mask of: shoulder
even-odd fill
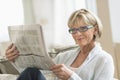
[[[93,50],[92,52],[94,53],[96,59],[100,60],[101,61],[106,61],[104,62],[108,61],[112,61],[113,59],[110,53],[107,52],[103,49],[102,48],[100,44],[96,44],[96,46]]]
[[[106,60],[112,60],[112,58],[111,54],[103,50],[101,50],[98,55],[100,59],[101,58],[102,58]]]
[[[100,64],[98,65],[106,65],[113,66],[114,64],[112,56],[110,55],[111,54],[103,50],[101,50],[96,56],[96,62]]]

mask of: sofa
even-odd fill
[[[0,80],[16,80],[17,76],[18,78],[19,73],[13,66],[9,61],[2,61],[4,62],[0,62]],[[58,54],[60,53],[58,52],[66,51],[67,50],[76,48],[77,46],[76,45],[74,46],[66,47],[62,47],[58,46],[51,50],[53,51],[49,52],[50,56],[53,58],[54,57]],[[114,78],[114,80],[120,80],[115,78]]]

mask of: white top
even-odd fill
[[[72,75],[69,80],[113,80],[114,78],[114,67],[113,60],[110,54],[109,54],[103,50],[102,49],[100,45],[98,44],[95,45],[95,46],[90,52],[86,59],[83,63],[82,65],[75,69],[73,74]],[[62,52],[64,53],[59,53],[55,59],[54,60],[57,64],[61,64],[59,63],[65,64],[69,69],[70,67],[70,66],[73,62],[77,56],[80,50],[79,46],[78,48],[73,49],[68,51]],[[52,79],[50,80],[60,80],[56,78]],[[44,72],[43,74],[45,75]]]

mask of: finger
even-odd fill
[[[19,51],[18,50],[14,50],[13,52],[6,55],[6,57],[11,57],[15,55],[18,55],[19,53]]]
[[[64,80],[64,76],[60,75],[57,75],[58,78]]]
[[[59,74],[65,71],[61,68],[57,68],[59,69],[53,69],[52,71],[54,72],[52,73]]]
[[[51,65],[50,70],[52,70],[57,69],[62,67],[64,65],[62,64],[56,64],[52,66]]]
[[[6,51],[10,49],[11,47],[12,49],[13,43],[11,43],[6,50]]]
[[[60,76],[64,75],[63,72],[53,72],[55,75]]]
[[[17,49],[15,45],[13,45],[9,48],[8,49],[7,51],[6,49],[6,55],[7,55],[14,52],[14,50],[16,50]]]
[[[18,57],[19,55],[15,53],[12,54],[8,56],[7,57],[8,60],[12,60]]]
[[[60,67],[62,68],[53,69],[52,71],[55,75],[59,75],[59,76],[63,75],[64,71],[64,68],[63,70],[64,67]]]
[[[19,51],[18,50],[14,50],[14,52],[7,54],[6,57],[8,60],[15,59],[17,57],[14,57],[19,55]]]
[[[15,61],[15,60],[18,56],[19,55],[15,55],[11,57],[10,56],[9,61]]]
[[[57,64],[53,66],[49,69],[52,71],[54,72],[52,73],[58,74],[64,71],[64,65],[62,64]]]
[[[53,66],[52,70],[55,75],[62,79],[66,79],[67,80],[70,76],[72,73],[72,71],[67,68],[64,64],[59,64],[61,65],[57,65]]]

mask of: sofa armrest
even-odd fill
[[[0,62],[0,70],[2,74],[19,74],[19,73],[9,61],[2,61],[4,62]]]

